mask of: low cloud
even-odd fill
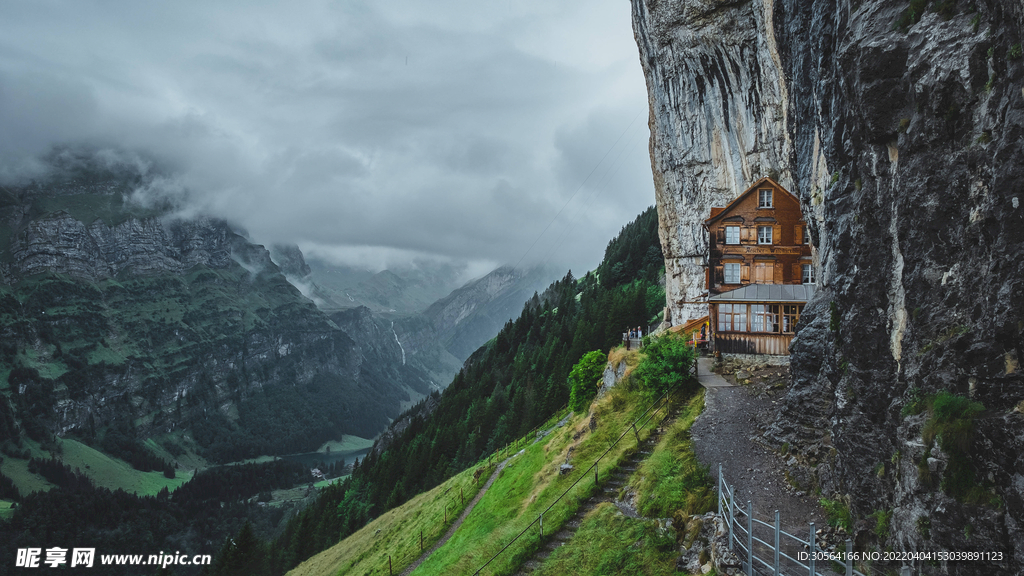
[[[185,214],[204,213],[229,218],[261,243],[297,243],[305,249],[369,268],[413,264],[422,258],[459,262],[474,270],[503,263],[546,262],[582,271],[595,265],[617,229],[654,201],[646,141],[646,93],[631,29],[628,3],[612,0],[561,3],[389,2],[349,1],[270,6],[247,3],[94,4],[70,1],[5,5],[0,14],[0,181],[15,183],[39,177],[45,167],[37,160],[56,144],[125,151],[117,158],[153,175],[133,196],[138,203],[171,202]]]

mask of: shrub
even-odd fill
[[[575,412],[579,412],[585,409],[597,392],[597,383],[602,376],[607,358],[601,350],[595,350],[585,354],[572,369],[569,375],[570,392],[569,409]]]
[[[840,528],[846,531],[850,531],[853,525],[852,516],[847,505],[840,500],[832,500],[825,498],[819,500],[826,513],[828,519],[828,523],[832,526]]]
[[[893,511],[888,511],[881,509],[873,512],[870,516],[875,520],[874,533],[882,542],[888,538]]]
[[[1022,48],[1022,44],[1018,43],[1019,44],[1012,45],[1009,50],[1007,55],[1010,60],[1016,60],[1021,58],[1024,54],[1024,48]]]
[[[696,388],[696,380],[692,377],[691,370],[696,358],[696,351],[680,336],[669,334],[655,340],[644,349],[645,356],[634,373],[644,388],[660,396],[668,391],[687,385]]]

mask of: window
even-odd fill
[[[735,245],[740,243],[740,226],[725,226],[725,240],[726,244]]]
[[[759,192],[759,199],[758,208],[772,208],[773,205],[772,200],[772,189],[760,189]]]
[[[758,226],[758,244],[772,244],[772,226]]]
[[[783,305],[783,333],[793,333],[799,320],[799,316],[802,309],[801,305]]]
[[[751,306],[751,316],[752,322],[751,331],[756,332],[772,332],[777,333],[779,330],[778,322],[779,318],[779,305],[761,305],[755,304]]]
[[[726,263],[724,266],[724,284],[740,284],[740,263]]]
[[[718,307],[718,331],[735,331],[744,332],[747,330],[746,323],[746,304],[720,304]]]
[[[808,228],[806,225],[802,227],[803,232],[802,233],[802,243],[805,244],[809,244],[810,242],[810,237]]]
[[[816,282],[814,268],[812,264],[802,264],[802,284],[815,284]]]

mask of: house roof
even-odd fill
[[[725,208],[711,208],[711,216],[705,220],[705,226],[728,215],[732,208],[750,194],[767,183],[795,199],[795,196],[779,184],[769,177],[763,177],[755,182],[733,200]]]
[[[775,302],[790,302],[807,303],[815,294],[815,284],[749,284],[740,288],[709,297],[709,302],[752,301]]]

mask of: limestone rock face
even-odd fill
[[[713,206],[724,206],[755,180],[769,175],[791,189],[790,146],[786,130],[786,90],[773,31],[775,17],[772,0],[679,2],[633,0],[633,23],[649,93],[652,166],[660,224],[659,230],[666,264],[666,294],[674,325],[706,314],[706,306],[693,305],[707,289],[705,282],[706,230],[702,227]]]
[[[1024,58],[1021,53],[1024,6],[1014,0],[983,0],[972,3],[930,3],[918,14],[907,2],[891,0],[718,3],[633,0],[634,26],[650,92],[652,132],[651,151],[667,264],[669,307],[687,317],[684,300],[702,289],[695,265],[687,268],[677,260],[700,252],[695,236],[708,209],[763,172],[776,171],[784,185],[800,198],[819,263],[819,291],[805,311],[791,350],[793,383],[771,437],[801,452],[824,496],[848,496],[856,519],[878,511],[892,512],[890,530],[880,537],[863,528],[857,543],[902,551],[1000,550],[1002,562],[923,564],[924,574],[1013,574],[1024,565],[1024,421],[1014,409],[1024,395],[1019,361],[1024,351],[1024,206]],[[968,447],[957,457],[922,437],[932,412],[913,415],[903,408],[943,390],[983,403],[985,410],[961,437]],[[723,103],[750,103],[748,116]],[[756,144],[734,137],[752,128]],[[734,138],[715,139],[714,125]],[[965,479],[971,494],[951,486]],[[716,156],[716,140],[731,153]],[[751,166],[750,179],[738,166]]]

